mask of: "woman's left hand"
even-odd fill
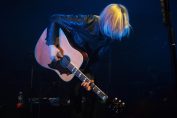
[[[94,80],[91,80],[88,82],[85,81],[81,83],[81,86],[85,87],[87,91],[90,91],[92,89],[91,84],[92,83],[94,83]]]

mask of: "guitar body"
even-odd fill
[[[48,69],[55,71],[61,79],[67,82],[71,80],[74,76],[74,74],[70,73],[61,72],[59,69],[55,68],[53,68],[50,66],[48,66],[52,63],[50,59],[50,49],[48,45],[46,43],[47,29],[45,29],[39,39],[36,45],[35,50],[35,58],[38,63],[42,66]],[[59,33],[59,39],[57,39],[58,44],[56,44],[62,51],[63,55],[69,56],[70,60],[75,67],[79,69],[81,66],[83,62],[83,55],[77,50],[71,46],[67,38],[62,30],[60,28]]]

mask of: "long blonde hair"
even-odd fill
[[[120,4],[111,4],[107,6],[106,6],[102,12],[101,11],[100,18],[100,29],[103,34],[104,35],[105,35],[113,39],[120,40],[123,38],[121,37],[127,36],[129,34],[130,30],[129,18],[128,11],[125,6],[124,6]]]

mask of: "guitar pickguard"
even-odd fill
[[[49,67],[56,70],[60,72],[61,76],[63,74],[69,75],[72,74],[68,69],[61,66],[60,61],[53,61],[49,64],[48,65]]]

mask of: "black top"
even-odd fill
[[[99,17],[95,15],[66,15],[56,14],[50,17],[50,24],[48,27],[47,38],[46,38],[48,46],[49,45],[51,45],[55,43],[56,36],[57,38],[59,34],[59,28],[61,28],[64,32],[69,41],[70,42],[71,42],[74,47],[79,49],[87,53],[89,58],[89,62],[87,66],[87,69],[88,67],[90,71],[94,71],[91,69],[93,68],[92,65],[98,61],[100,59],[104,59],[105,53],[108,49],[109,44],[111,40],[110,40],[105,36],[102,35],[99,28]]]

